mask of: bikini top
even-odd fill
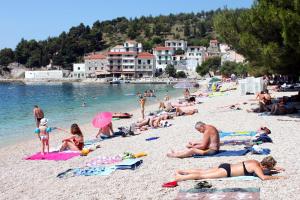
[[[244,162],[242,162],[244,171],[244,175],[247,176],[254,176],[255,175],[254,171],[253,173],[248,172],[245,166]]]

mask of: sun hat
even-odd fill
[[[48,121],[48,119],[46,118],[42,118],[40,122],[40,125],[43,126],[47,125]]]

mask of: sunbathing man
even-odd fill
[[[271,156],[266,157],[260,162],[256,160],[247,160],[243,162],[235,164],[223,163],[216,167],[208,169],[203,169],[181,170],[176,170],[175,177],[175,181],[195,180],[204,179],[214,179],[230,177],[243,176],[258,176],[262,180],[267,180],[283,178],[284,177],[265,175],[264,170],[271,172],[268,174],[277,173],[281,171],[284,171],[284,169],[280,167],[275,167],[277,161]]]
[[[203,133],[203,139],[199,142],[189,142],[187,146],[185,146],[189,149],[180,152],[176,152],[172,151],[172,152],[167,154],[168,157],[181,158],[191,157],[192,156],[196,154],[201,155],[205,155],[209,156],[218,153],[220,145],[220,140],[218,131],[214,126],[205,124],[205,123],[198,121],[195,125],[195,129],[201,133]]]
[[[177,107],[176,110],[176,114],[175,112],[176,116],[190,115],[194,115],[192,114],[198,113],[198,109],[193,109],[195,108],[190,109],[192,108],[186,109]]]

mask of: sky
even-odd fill
[[[10,48],[14,49],[19,41],[23,38],[28,40],[33,39],[38,40],[42,40],[46,39],[50,36],[57,36],[63,31],[67,31],[73,26],[78,26],[81,22],[87,25],[91,25],[97,20],[103,21],[125,16],[128,18],[132,17],[147,16],[151,15],[156,16],[161,14],[166,15],[172,13],[174,14],[182,12],[197,12],[210,10],[214,10],[218,8],[247,8],[251,7],[253,0],[46,0],[2,0],[0,4],[0,49],[6,48]]]

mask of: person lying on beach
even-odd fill
[[[84,137],[81,131],[81,130],[77,124],[72,124],[71,127],[70,134],[71,132],[72,136],[68,138],[62,140],[62,144],[63,143],[59,151],[71,150],[74,151],[80,151],[83,149],[84,145]],[[62,130],[66,132],[68,132],[60,128],[58,128],[56,129]]]
[[[191,108],[187,109],[177,107],[176,110],[175,115],[176,113],[176,117],[177,116],[192,115],[196,113],[198,113],[198,109]]]
[[[190,157],[196,154],[201,155],[206,155],[208,156],[217,154],[219,152],[220,144],[220,139],[218,130],[213,126],[212,125],[208,125],[200,121],[195,124],[195,129],[201,133],[203,133],[203,137],[201,141],[191,142],[190,142],[186,145],[187,149],[182,151],[176,152],[172,151],[172,152],[167,154],[168,157],[179,158],[183,158]]]
[[[51,128],[47,126],[48,120],[49,119],[43,118],[40,121],[40,125],[35,131],[35,133],[37,133],[39,138],[41,142],[41,154],[44,155],[45,153],[45,148],[47,148],[47,153],[49,153],[49,133],[50,133],[52,129]]]
[[[208,169],[202,169],[180,170],[176,170],[175,175],[175,180],[178,181],[194,180],[207,179],[214,179],[230,177],[243,176],[258,176],[262,180],[269,180],[282,178],[284,177],[278,176],[265,175],[263,171],[268,171],[270,174],[277,173],[285,170],[280,167],[275,167],[277,161],[271,156],[266,157],[260,162],[256,160],[247,160],[243,162],[235,164],[223,163],[216,167]]]
[[[162,123],[162,121],[170,119],[173,119],[173,117],[172,115],[164,114],[163,115],[151,117],[149,117],[146,119],[144,119],[133,124],[134,129],[139,129],[137,130],[143,131],[148,130],[150,128],[156,128],[163,127],[165,123]]]
[[[208,97],[208,93],[200,91],[195,91],[197,92],[191,93],[191,96],[202,97]]]
[[[292,104],[288,104],[287,105],[286,98],[281,98],[279,102],[272,105],[271,111],[270,114],[273,115],[279,115],[292,114],[297,112],[297,110]]]
[[[112,122],[109,123],[109,124],[102,128],[100,128],[96,136],[96,138],[101,137],[105,137],[105,138],[114,136],[113,125],[112,127]]]

